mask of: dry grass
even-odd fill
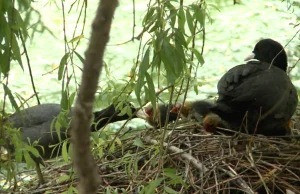
[[[172,131],[172,123],[166,134],[165,140],[161,143],[162,130],[154,129],[124,135],[121,139],[121,144],[116,144],[113,151],[104,151],[104,156],[96,161],[105,183],[99,189],[99,194],[107,191],[119,193],[139,193],[144,187],[157,193],[176,191],[182,193],[286,193],[287,189],[290,193],[300,193],[300,143],[294,139],[282,138],[272,138],[261,136],[252,136],[244,134],[236,134],[232,136],[206,134],[198,122],[180,121]],[[78,181],[76,175],[64,181],[56,181],[65,175],[70,175],[70,164],[58,167],[47,168],[43,170],[49,183],[36,189],[28,189],[33,193],[43,193],[47,191],[53,193],[60,193],[67,190],[71,185],[75,187]]]

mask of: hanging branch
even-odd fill
[[[80,177],[80,182],[78,188],[79,193],[96,193],[98,188],[99,183],[101,180],[98,175],[95,162],[90,151],[90,131],[89,126],[92,116],[92,110],[99,77],[103,64],[103,57],[106,44],[109,39],[109,34],[113,16],[116,8],[118,4],[118,0],[101,0],[96,14],[96,17],[93,22],[91,36],[89,45],[85,53],[85,60],[82,77],[82,82],[79,91],[75,107],[74,115],[72,120],[71,129],[71,141],[72,141],[74,150],[73,157],[74,164]]]

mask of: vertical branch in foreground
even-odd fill
[[[113,16],[116,8],[118,4],[118,0],[100,0],[96,15],[92,25],[92,30],[89,45],[85,53],[85,60],[82,77],[82,81],[76,102],[74,114],[71,125],[71,140],[74,148],[73,159],[74,163],[80,178],[78,189],[79,193],[96,193],[97,191],[99,182],[101,181],[98,175],[95,162],[94,161],[90,151],[90,131],[89,127],[92,116],[92,110],[95,97],[94,97],[97,87],[99,76],[102,68],[104,51],[109,38],[109,34]]]

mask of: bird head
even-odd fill
[[[205,131],[212,133],[216,131],[216,128],[220,126],[222,122],[222,120],[217,114],[211,113],[207,115],[206,115],[204,119],[203,120],[203,127]]]
[[[246,57],[245,60],[246,61],[253,59],[256,59],[263,62],[269,63],[285,71],[286,71],[287,67],[287,56],[285,51],[282,45],[276,41],[275,41],[271,39],[262,39],[255,45],[254,49],[251,54]]]
[[[160,126],[158,125],[164,126],[165,122],[167,119],[167,115],[169,115],[168,123],[169,122],[176,121],[178,113],[173,113],[171,110],[169,114],[168,113],[168,105],[163,105],[165,104],[159,105],[157,103],[155,111],[155,113],[152,104],[149,103],[149,104],[145,106],[144,111],[146,115],[147,115],[145,119],[150,125],[155,126]]]
[[[145,120],[151,125],[155,125],[156,122],[159,114],[159,110],[157,105],[156,109],[156,113],[154,116],[154,111],[153,107],[151,103],[148,103],[144,108],[144,110],[140,110],[139,113],[139,115],[137,114],[138,117]]]
[[[192,113],[193,109],[193,105],[192,107],[193,103],[192,102],[186,101],[182,107],[182,103],[177,103],[171,110],[172,113],[174,113],[178,114],[180,110],[181,109],[182,109],[181,112],[181,116],[185,118],[189,116]]]

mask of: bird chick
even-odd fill
[[[152,105],[150,104],[145,107],[146,118],[145,120],[151,125],[156,127],[160,126],[164,126],[166,121],[167,121],[168,105],[157,105],[156,108],[156,112],[154,115],[154,110]],[[170,112],[169,115],[168,123],[169,123],[176,120],[178,114],[173,112]]]
[[[225,128],[229,128],[229,127],[226,121],[222,120],[221,117],[214,113],[210,113],[206,115],[203,120],[203,126],[204,130],[211,133],[215,133],[216,132],[218,127]]]
[[[208,101],[202,100],[198,101],[186,101],[183,106],[183,108],[182,104],[177,104],[172,108],[171,112],[176,113],[178,114],[181,108],[182,107],[181,114],[181,117],[191,119],[195,119],[200,122],[203,122],[203,127],[205,131],[210,132],[212,133],[216,131],[217,127],[219,127],[228,128],[228,124],[217,115],[218,114],[212,113],[211,109],[215,106],[214,104]]]
[[[193,118],[199,121],[202,121],[205,116],[211,112],[211,108],[214,107],[214,104],[208,101],[202,100],[198,101],[186,101],[183,106],[179,103],[174,106],[171,111],[172,113],[176,113],[178,114],[181,108],[182,106],[182,108],[180,115],[182,118],[186,118],[191,119]]]

